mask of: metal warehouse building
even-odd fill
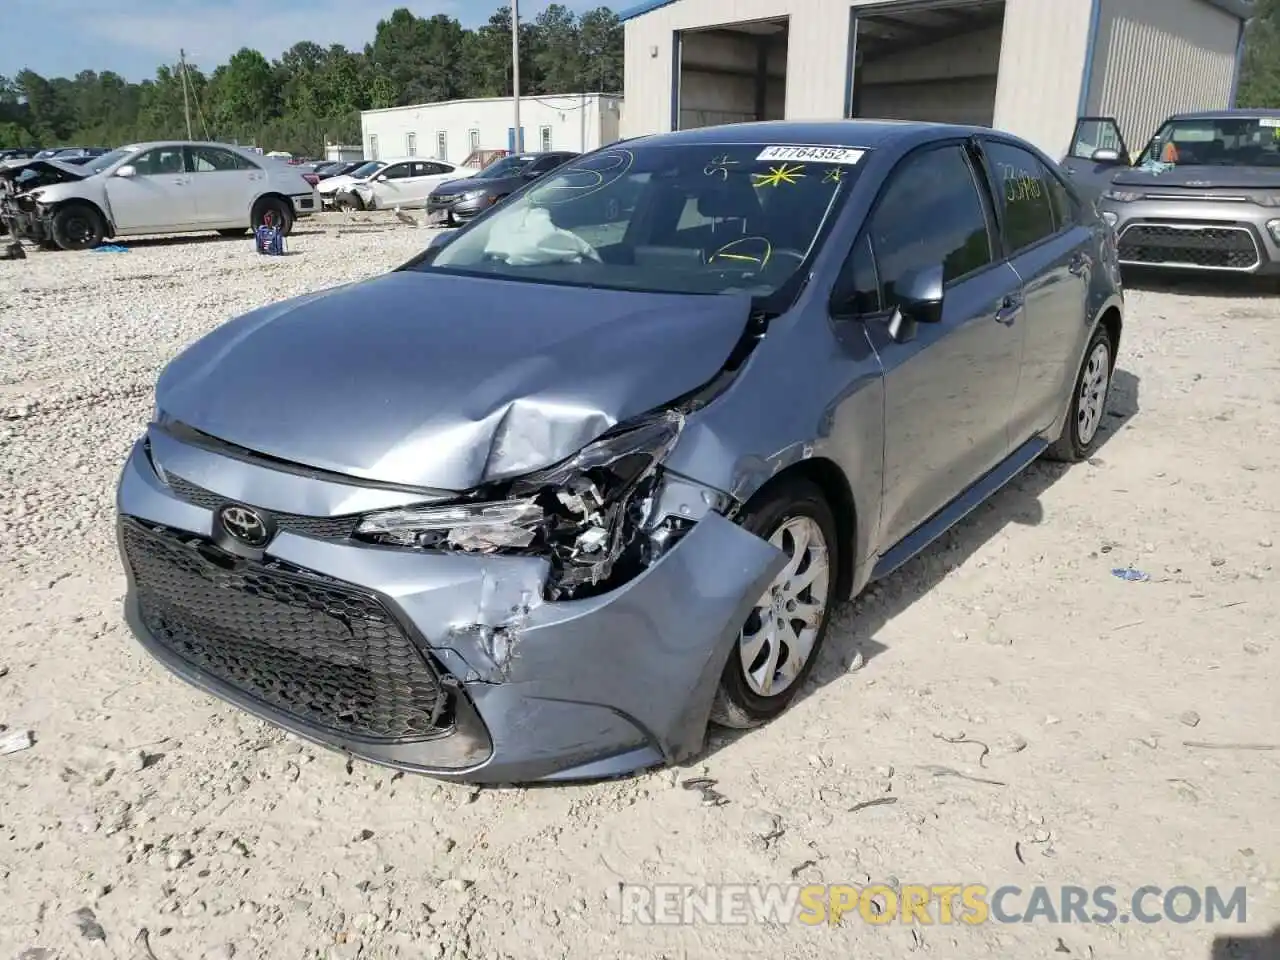
[[[1077,115],[1115,116],[1131,142],[1143,142],[1170,112],[1233,106],[1242,50],[1244,21],[1254,13],[1250,0],[756,0],[650,0],[623,12],[626,56],[623,136],[758,119],[821,119],[859,117],[936,120],[994,126],[1025,137],[1056,157],[1065,154]]]
[[[619,139],[620,96],[606,94],[587,93],[520,97],[522,135],[518,146],[513,125],[513,102],[510,97],[459,100],[364,111],[361,116],[363,152],[368,159],[394,159],[415,156],[461,163],[476,149],[502,149],[514,151],[559,150],[585,152]]]

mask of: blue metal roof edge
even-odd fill
[[[1207,0],[1205,1],[1243,20],[1250,19],[1256,15],[1256,5],[1255,0]],[[618,15],[619,22],[625,22],[674,3],[679,0],[641,0],[643,1],[621,11]]]
[[[677,0],[643,0],[643,1],[621,11],[618,15],[619,22],[624,22],[638,17],[670,4],[677,2]]]

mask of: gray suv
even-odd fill
[[[1084,193],[1096,197],[1102,216],[1117,231],[1120,261],[1126,267],[1268,275],[1280,274],[1280,110],[1238,110],[1182,114],[1170,117],[1136,158],[1131,157],[1118,124],[1113,118],[1091,117],[1079,120],[1070,153],[1062,165]]]
[[[128,582],[126,618],[143,645],[175,674],[270,721],[355,756],[440,777],[497,782],[598,778],[694,757],[711,722],[744,729],[777,717],[803,688],[821,652],[834,606],[901,567],[1042,455],[1069,462],[1089,457],[1099,444],[1124,311],[1112,234],[1034,146],[988,129],[916,123],[743,123],[628,140],[570,161],[388,274],[260,308],[218,327],[173,360],[158,379],[154,417],[127,460],[118,488],[118,533]]]

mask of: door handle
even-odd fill
[[[1023,300],[1019,297],[1010,295],[1003,298],[1001,305],[995,315],[995,320],[1005,326],[1012,326],[1023,309]]]
[[[1084,275],[1092,264],[1092,259],[1086,253],[1078,253],[1073,256],[1069,262],[1068,269],[1070,273],[1076,276],[1080,276]]]

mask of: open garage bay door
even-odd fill
[[[874,12],[863,13],[854,7],[855,39],[850,114],[855,117],[934,121],[991,126],[993,122],[1004,18],[1004,0],[936,0],[875,6]]]
[[[678,129],[688,129],[730,123],[778,119],[785,117],[786,81],[788,45],[788,20],[784,18],[734,23],[720,27],[682,31],[680,38]]]

